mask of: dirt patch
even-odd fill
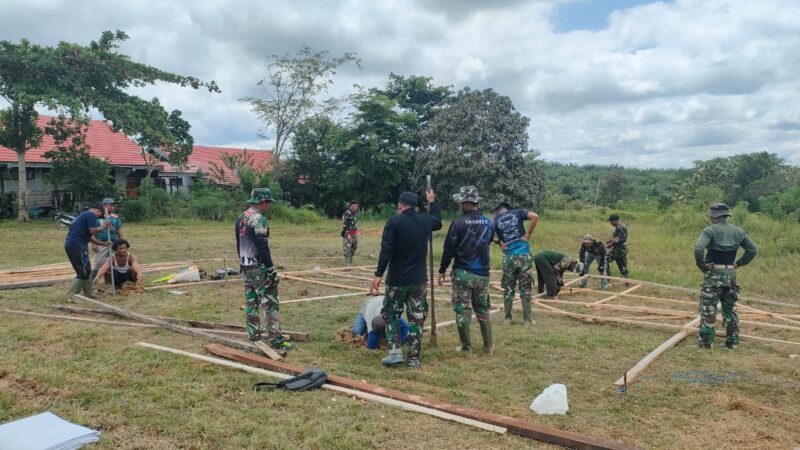
[[[800,420],[792,415],[779,409],[768,406],[748,398],[738,395],[719,394],[715,400],[718,405],[722,406],[725,410],[732,411],[739,411],[752,417],[777,416],[796,424],[800,425]]]
[[[3,370],[0,374],[0,389],[6,389],[15,391],[25,396],[38,397],[68,397],[73,394],[69,391],[64,389],[50,388],[33,379],[17,377]]]
[[[346,345],[351,348],[359,348],[366,347],[366,342],[363,336],[353,336],[352,331],[350,327],[344,327],[335,332],[334,337],[335,341],[344,343]]]

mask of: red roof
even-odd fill
[[[223,184],[239,184],[238,174],[225,167],[221,157],[226,154],[243,156],[255,170],[270,170],[272,152],[263,150],[249,150],[221,147],[194,146],[185,169],[178,169],[167,163],[158,162],[156,169],[161,173],[194,173],[200,170],[214,181]],[[104,160],[114,167],[133,167],[143,168],[145,164],[141,148],[123,134],[114,132],[104,120],[91,120],[86,134],[86,140],[91,155]],[[25,152],[25,161],[32,164],[50,164],[49,160],[44,157],[44,153],[55,148],[52,137],[44,135],[40,146]],[[17,163],[17,154],[13,151],[0,145],[0,163]],[[37,123],[41,127],[46,126],[51,117],[47,116],[40,116]],[[222,178],[214,175],[216,171],[212,169],[212,162],[223,170]]]

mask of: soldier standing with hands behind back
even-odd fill
[[[757,255],[757,247],[743,230],[726,222],[731,213],[728,205],[721,203],[711,204],[708,214],[712,224],[704,229],[695,244],[694,255],[697,266],[704,274],[704,279],[701,287],[700,306],[701,323],[698,338],[698,348],[712,348],[715,338],[715,324],[718,301],[722,306],[723,327],[726,333],[726,348],[732,350],[738,348],[739,338],[739,321],[736,305],[738,299],[739,289],[736,278],[736,269],[750,263]],[[736,261],[737,251],[741,246],[746,252]]]

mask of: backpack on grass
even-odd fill
[[[303,391],[312,390],[320,387],[327,381],[327,373],[318,367],[311,367],[311,368],[294,377],[283,380],[277,383],[261,382],[253,385],[254,391],[260,391],[267,388],[274,389],[281,389],[289,391]]]

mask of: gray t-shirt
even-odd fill
[[[360,313],[364,319],[366,323],[368,333],[372,332],[372,320],[376,317],[381,315],[381,313],[383,302],[383,296],[374,296],[367,299],[363,304]]]

